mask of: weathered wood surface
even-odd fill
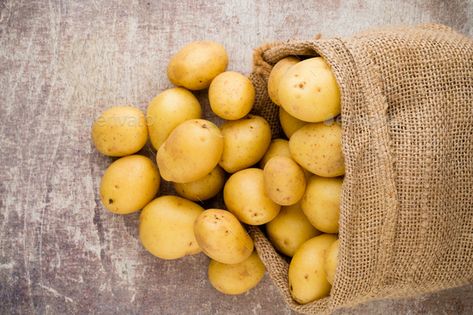
[[[188,41],[206,38],[224,43],[230,55],[230,69],[248,73],[251,68],[251,48],[272,40],[294,38],[304,39],[320,32],[325,36],[344,36],[368,27],[385,24],[436,22],[445,23],[466,34],[473,35],[473,4],[469,1],[283,1],[120,1],[0,1],[0,213],[0,313],[75,313],[246,314],[290,314],[267,276],[260,285],[247,294],[237,297],[224,296],[211,288],[206,279],[207,258],[202,254],[175,261],[160,261],[144,251],[137,238],[137,215],[115,216],[105,211],[98,202],[97,189],[101,174],[111,160],[95,152],[90,141],[90,123],[105,108],[113,104],[134,104],[145,110],[147,102],[159,91],[171,86],[165,75],[166,63],[172,53]],[[473,313],[473,285],[411,300],[381,301],[363,305],[346,313],[412,314]],[[204,93],[199,93],[205,105]]]

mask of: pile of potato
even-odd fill
[[[105,111],[93,124],[92,137],[97,150],[106,156],[119,157],[105,170],[100,187],[100,197],[105,208],[116,214],[127,214],[142,210],[140,217],[139,236],[144,248],[157,257],[164,259],[175,259],[202,252],[211,258],[208,270],[209,280],[216,289],[226,294],[241,294],[257,285],[264,275],[265,268],[255,251],[253,242],[242,224],[264,226],[269,239],[280,253],[292,258],[289,270],[289,284],[293,299],[300,303],[306,303],[328,295],[335,272],[338,250],[338,227],[340,196],[344,171],[344,163],[341,147],[341,127],[333,118],[340,114],[340,96],[338,87],[328,64],[320,57],[301,60],[294,57],[283,58],[272,70],[268,83],[268,92],[273,102],[280,106],[280,123],[288,139],[271,139],[270,126],[264,118],[249,114],[255,101],[255,89],[251,81],[239,72],[227,71],[228,58],[224,47],[212,41],[197,41],[189,44],[174,55],[169,63],[167,73],[169,79],[176,87],[163,91],[150,101],[146,115],[133,106],[115,106]],[[201,105],[191,91],[207,89],[211,110],[226,121],[220,126],[202,118]],[[203,209],[201,201],[215,197],[222,190],[226,209]],[[178,196],[171,195],[156,197],[159,190],[161,178],[172,183]],[[137,154],[149,140],[157,152],[156,157],[157,165],[147,157]]]

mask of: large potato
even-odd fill
[[[320,122],[336,116],[340,113],[341,108],[340,93],[337,83],[329,65],[320,57],[315,57],[300,62],[292,66],[283,76],[280,81],[278,95],[281,106],[292,116],[298,119],[309,122]]]
[[[183,88],[171,88],[162,92],[149,103],[147,111],[147,121],[149,134],[151,143],[156,150],[158,149],[167,138],[174,128],[185,121],[192,119],[197,119],[201,117],[201,107],[196,97],[190,92]]]
[[[209,102],[212,110],[219,117],[229,120],[236,120],[242,118],[248,114],[252,108],[255,98],[255,89],[251,81],[245,76],[237,72],[232,71],[228,71],[220,74],[211,82],[208,93]]]
[[[277,156],[270,159],[264,168],[264,182],[265,190],[270,199],[280,205],[288,206],[297,203],[302,197],[304,193],[306,185],[304,170],[290,157]]]
[[[106,170],[102,178],[100,186],[100,196],[104,207],[114,213],[121,214],[128,214],[142,209],[146,204],[152,200],[159,190],[160,182],[160,176],[158,170],[151,160],[141,155],[132,155],[115,160]]]
[[[288,69],[300,61],[301,60],[295,57],[291,56],[282,59],[275,64],[270,73],[268,80],[268,93],[270,98],[276,105],[280,105],[278,94],[279,90],[279,84],[281,79]]]
[[[340,201],[343,179],[341,178],[327,178],[319,177],[314,175],[310,178],[304,195],[301,202],[301,206],[310,223],[319,230],[326,233],[338,233],[339,229]]]
[[[219,128],[210,121],[199,119],[189,120],[181,124],[173,130],[167,139],[159,149],[157,153],[157,163],[162,176],[165,180],[180,183],[188,183],[202,178],[212,171],[217,165],[222,155],[223,147],[223,138]]]
[[[188,200],[175,196],[162,196],[149,203],[143,210],[140,216],[139,235],[142,245],[152,254],[163,259],[176,259],[188,255],[199,253],[201,250],[195,238],[194,231],[194,224],[196,219],[204,210],[202,207]]]
[[[256,253],[254,251],[247,259],[240,263],[236,264],[225,264],[211,259],[208,268],[208,278],[213,287],[224,294],[235,295],[244,293],[256,286],[260,282],[263,277],[265,272],[265,268],[262,262]]]
[[[238,171],[229,178],[224,187],[224,202],[228,209],[241,221],[247,224],[256,225],[264,224],[276,217],[280,210],[280,206],[269,198],[265,191],[264,184],[264,177],[262,169],[252,168]]]
[[[337,266],[338,262],[339,244],[339,240],[337,240],[330,246],[327,252],[326,258],[325,261],[325,270],[327,278],[327,280],[332,286],[334,281]]]
[[[137,108],[129,106],[116,106],[110,108],[103,112],[99,118],[93,123],[92,130],[92,139],[98,151],[105,155],[118,157],[133,154],[139,151],[146,143],[148,135],[148,131],[146,125],[146,120],[144,114]]]
[[[271,242],[277,250],[286,255],[292,257],[298,248],[306,241],[320,234],[308,220],[302,211],[299,203],[291,206],[282,207],[278,215],[273,220],[266,224],[266,230]]]
[[[187,45],[177,52],[171,59],[168,66],[167,73],[169,79],[173,84],[187,88],[191,90],[201,90],[209,87],[212,80],[219,74],[225,71],[228,64],[228,57],[224,47],[216,42],[205,40],[207,41],[196,41]]]
[[[302,127],[309,123],[306,122],[298,119],[290,115],[281,107],[279,109],[279,120],[284,133],[287,137],[289,140],[293,134]]]
[[[317,123],[315,124],[309,124],[301,128],[293,134],[289,141],[290,152],[295,161],[310,172],[317,175],[325,177],[335,177],[345,174],[345,169],[341,143],[342,131],[339,123]]]
[[[238,220],[233,214],[225,210],[217,209],[210,209],[203,212],[196,220],[194,226],[194,231],[197,242],[205,254],[211,258],[221,263],[230,264],[237,264],[242,262],[248,258],[253,251],[254,246],[252,240]]]
[[[324,234],[315,237],[307,241],[301,245],[294,255],[290,263],[288,275],[290,292],[294,300],[301,304],[305,304],[329,295],[331,286],[327,279],[325,272],[325,259],[327,251],[332,244],[337,240],[336,236],[328,234]]]
[[[275,139],[271,141],[270,145],[267,150],[262,159],[260,160],[259,165],[262,168],[264,168],[267,162],[272,158],[278,156],[291,157],[291,154],[289,148],[289,143],[287,140],[283,139]]]
[[[221,132],[224,138],[224,147],[221,159],[219,163],[222,168],[229,173],[233,173],[239,170],[250,167],[256,163],[262,158],[270,144],[271,140],[271,130],[269,125],[265,119],[261,117],[253,115],[249,115],[245,118],[240,120],[226,122],[221,127]]]
[[[204,177],[195,181],[187,183],[173,183],[174,188],[179,195],[193,201],[201,201],[209,199],[215,196],[222,189],[225,182],[225,174],[223,170],[218,166],[209,173]]]

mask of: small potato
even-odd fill
[[[192,119],[181,124],[172,131],[170,135],[157,152],[157,163],[162,176],[165,180],[180,183],[187,183],[198,180],[204,177],[216,167],[222,155],[223,147],[223,137],[218,127],[209,121],[201,119]]]
[[[291,206],[282,207],[280,212],[276,218],[266,224],[266,230],[270,240],[276,249],[285,255],[292,257],[298,248],[306,241],[320,234],[320,232],[313,227],[302,211],[299,203]]]
[[[343,179],[341,178],[327,178],[319,177],[314,175],[309,179],[306,190],[301,202],[301,207],[311,224],[319,230],[326,233],[338,233],[339,229],[340,201]]]
[[[309,123],[306,122],[298,119],[290,115],[281,107],[279,109],[279,120],[284,133],[289,140],[293,134],[302,127]]]
[[[163,259],[175,259],[194,254],[199,253],[201,250],[195,238],[194,231],[194,223],[197,218],[204,210],[202,207],[188,200],[175,196],[162,196],[149,203],[143,210],[140,216],[139,233],[140,241],[147,251],[156,256]]]
[[[295,57],[291,56],[282,59],[275,64],[270,73],[268,80],[268,93],[270,98],[275,105],[280,105],[278,94],[279,88],[279,84],[282,77],[287,71],[291,67],[301,60]]]
[[[185,46],[172,57],[168,65],[167,74],[170,81],[177,86],[181,86],[191,90],[201,90],[209,87],[212,80],[219,74],[225,71],[228,64],[228,57],[224,47],[216,42],[205,40],[207,41],[195,41]]]
[[[225,210],[217,209],[210,209],[203,212],[196,220],[194,226],[194,231],[197,242],[207,256],[221,263],[228,264],[237,264],[242,262],[248,258],[253,251],[254,247],[252,240],[238,220],[233,214]]]
[[[209,102],[212,110],[217,116],[227,120],[236,120],[242,118],[248,114],[252,108],[255,98],[255,89],[251,81],[245,76],[237,72],[229,71],[220,74],[211,81],[208,93]]]
[[[328,234],[324,234],[315,237],[307,241],[301,245],[294,255],[290,263],[288,275],[290,292],[294,300],[301,304],[305,304],[329,295],[331,286],[327,279],[325,272],[325,260],[327,251],[332,244],[337,240],[336,236]]]
[[[201,117],[201,107],[199,102],[193,94],[184,88],[171,88],[162,92],[149,103],[147,111],[147,121],[149,134],[152,145],[157,150],[177,126],[185,121],[192,119],[197,119]]]
[[[160,182],[160,176],[157,168],[149,158],[139,155],[131,155],[119,159],[113,162],[106,170],[102,178],[100,186],[100,194],[101,200],[105,208],[114,213],[119,214],[128,214],[142,209],[146,204],[152,200],[159,190]]]
[[[248,115],[247,117],[236,121],[228,121],[221,126],[221,132],[224,138],[224,147],[221,159],[219,164],[226,172],[231,173],[250,167],[259,161],[263,156],[269,147],[271,140],[271,130],[269,125],[265,119],[261,117],[253,115]]]
[[[267,162],[273,157],[278,156],[291,157],[290,151],[289,148],[289,143],[287,140],[283,139],[275,139],[273,140],[272,140],[268,149],[263,157],[260,161],[259,164],[260,168],[264,168]]]
[[[257,285],[263,277],[265,272],[265,267],[255,251],[247,259],[240,263],[236,264],[224,264],[211,259],[208,268],[208,278],[213,287],[222,293],[230,295],[236,295],[243,294]]]
[[[280,157],[274,157],[269,160],[264,169],[264,182],[265,190],[270,199],[277,203],[277,204],[286,206],[295,204],[301,199],[304,193],[306,185],[304,170],[291,158],[278,156]]]
[[[329,65],[320,57],[315,57],[300,62],[290,68],[283,76],[280,81],[278,95],[281,106],[292,116],[298,119],[309,122],[321,122],[334,117],[340,114],[341,108],[340,92],[334,75],[331,70]]]
[[[343,175],[345,171],[341,140],[342,134],[342,129],[338,123],[330,124],[326,123],[309,124],[303,127],[293,134],[289,141],[289,145],[292,157],[299,164],[310,172],[317,175],[325,177],[334,177]]]
[[[239,171],[231,176],[226,183],[224,187],[224,201],[229,211],[233,213],[241,222],[252,225],[259,225],[267,223],[277,216],[281,207],[269,198],[265,191],[264,184],[264,179],[263,170],[255,168],[250,168]]]
[[[333,285],[336,269],[338,263],[339,241],[340,240],[337,240],[329,247],[325,261],[325,270],[327,278],[327,281],[332,285]]]
[[[98,151],[103,154],[109,156],[119,157],[133,154],[141,150],[146,143],[148,136],[148,131],[146,125],[146,120],[144,114],[137,108],[130,106],[116,106],[110,108],[103,112],[99,118],[93,123],[92,130],[92,139]]]
[[[223,170],[218,166],[208,174],[204,177],[195,181],[187,183],[173,183],[174,188],[179,195],[193,201],[203,201],[214,197],[217,193],[221,191],[225,182],[225,174]]]

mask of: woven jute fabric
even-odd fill
[[[273,65],[285,56],[323,56],[331,66],[341,90],[342,108],[342,144],[346,168],[341,200],[339,260],[334,284],[329,297],[304,305],[299,305],[291,299],[287,277],[288,261],[278,254],[259,228],[251,227],[250,232],[255,241],[255,246],[275,284],[281,289],[283,298],[294,310],[308,314],[328,313],[340,307],[348,307],[374,299],[409,297],[473,282],[473,41],[447,27],[440,25],[423,25],[415,27],[384,28],[361,33],[352,37],[273,43],[255,49],[253,79],[257,92],[255,112],[265,117],[271,124],[274,138],[280,136],[281,132],[277,116],[278,108],[269,100],[267,92],[267,79]]]

